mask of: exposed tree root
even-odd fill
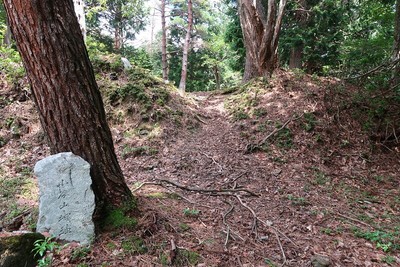
[[[303,117],[304,114],[301,115],[297,117],[294,117],[286,121],[281,127],[276,129],[269,134],[262,140],[256,144],[251,144],[253,143],[247,144],[246,149],[247,152],[252,152],[261,148],[270,138],[274,136],[281,131],[291,122],[299,119]]]
[[[254,210],[250,206],[243,202],[242,197],[237,193],[241,193],[240,192],[249,194],[251,196],[258,196],[257,194],[246,189],[235,188],[237,185],[236,180],[245,174],[245,172],[233,180],[234,185],[233,185],[232,189],[206,189],[191,187],[187,187],[171,181],[163,179],[156,180],[156,182],[145,182],[141,184],[131,192],[136,192],[144,186],[147,185],[155,185],[163,187],[170,190],[166,185],[171,185],[182,190],[201,193],[210,194],[214,196],[225,196],[235,197],[241,206],[245,208],[251,213],[253,218],[252,227],[252,231],[255,235],[256,240],[259,240],[258,227],[259,222],[269,229],[275,236],[280,250],[283,258],[283,263],[279,266],[283,266],[286,264],[287,260],[285,252],[281,242],[280,235],[285,238],[297,247],[298,247],[294,242],[283,233],[274,227],[273,228],[272,223],[264,221],[259,218]],[[238,234],[232,231],[232,230],[226,219],[229,214],[234,210],[234,205],[228,202],[223,201],[230,206],[224,213],[222,216],[223,222],[226,228],[223,232],[226,234],[224,245],[226,251],[230,238],[235,240],[237,239],[233,236],[237,236],[240,240],[244,241],[244,239]],[[191,203],[196,204],[186,198],[179,196]],[[288,121],[286,125],[289,123]]]

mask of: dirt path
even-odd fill
[[[334,189],[339,183],[340,171],[331,177],[303,160],[307,157],[319,159],[319,155],[312,151],[305,155],[303,150],[281,151],[280,158],[263,152],[255,153],[246,153],[247,139],[241,129],[246,126],[239,123],[232,123],[224,108],[224,96],[211,96],[197,95],[198,103],[205,115],[204,123],[201,127],[185,134],[169,145],[163,148],[156,157],[142,157],[134,159],[137,165],[124,166],[125,171],[129,172],[128,177],[136,177],[130,183],[165,179],[176,182],[184,186],[211,189],[245,188],[259,195],[259,197],[250,197],[238,193],[240,200],[234,196],[214,196],[181,190],[171,186],[172,191],[187,199],[176,200],[162,197],[153,199],[155,192],[160,192],[160,187],[145,187],[137,193],[143,197],[143,206],[152,206],[149,210],[172,225],[173,231],[158,226],[167,232],[158,233],[151,238],[155,242],[161,238],[167,243],[172,239],[179,246],[192,249],[201,255],[205,266],[278,266],[283,263],[287,266],[309,266],[313,255],[326,255],[335,266],[389,266],[381,260],[386,257],[384,253],[375,248],[373,243],[355,237],[352,228],[374,230],[360,220],[352,199],[341,191],[352,187],[345,182],[340,190]],[[367,210],[383,210],[371,202]],[[185,210],[199,211],[201,215],[191,216]],[[256,224],[251,208],[260,220]],[[178,230],[183,225],[188,225],[188,230]]]

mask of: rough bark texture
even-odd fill
[[[115,154],[111,133],[106,121],[106,117],[100,93],[98,89],[79,25],[74,12],[73,0],[4,0],[5,6],[13,34],[22,57],[31,85],[32,93],[37,106],[42,126],[48,138],[49,145],[52,153],[66,152],[70,151],[82,157],[91,164],[91,173],[98,211],[106,205],[117,206],[134,198],[126,184]]]
[[[162,32],[162,73],[164,82],[167,82],[168,80],[168,71],[167,52],[167,35],[166,30],[167,32],[166,25],[166,17],[165,12],[166,4],[166,0],[161,0],[161,12]]]
[[[268,0],[267,6],[265,6],[266,1],[258,0],[239,0],[239,13],[241,26],[243,34],[246,51],[246,60],[243,80],[246,81],[256,77],[268,77],[278,67],[278,57],[277,50],[279,37],[283,15],[286,4],[286,0],[280,0],[278,8],[275,0]]]
[[[182,92],[185,92],[186,88],[187,68],[188,62],[188,58],[190,43],[191,33],[193,22],[193,21],[192,0],[188,0],[188,23],[186,35],[183,49],[182,66],[181,77],[180,81],[179,88]]]
[[[290,69],[294,69],[296,68],[301,69],[302,67],[302,61],[303,49],[303,45],[297,45],[292,48],[291,51],[289,63],[289,67]]]
[[[392,59],[395,60],[399,60],[400,58],[400,0],[397,0],[396,3],[395,19],[394,36],[394,41],[393,54]],[[393,84],[397,86],[400,82],[400,62],[398,62],[394,70],[393,75]]]

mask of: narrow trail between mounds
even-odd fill
[[[323,155],[329,151],[311,145],[303,146],[307,139],[298,141],[300,120],[292,123],[292,132],[294,145],[290,148],[247,152],[248,143],[255,140],[246,131],[252,127],[252,121],[233,121],[225,109],[226,99],[231,96],[198,93],[192,95],[198,105],[202,123],[200,127],[181,133],[172,141],[160,149],[157,155],[136,157],[133,164],[122,163],[129,183],[133,189],[140,183],[149,183],[135,191],[139,198],[139,207],[144,208],[141,225],[147,244],[172,243],[179,247],[193,251],[201,256],[200,266],[283,266],[311,266],[311,262],[331,261],[331,266],[391,266],[381,261],[387,256],[373,244],[354,235],[354,228],[367,231],[375,229],[358,218],[365,212],[365,207],[357,204],[363,193],[359,183],[343,177],[353,177],[356,170],[361,176],[375,169],[374,165],[364,167],[358,155],[338,157],[326,162]],[[387,208],[368,201],[370,210],[381,213],[385,212]],[[149,255],[139,255],[139,262],[149,262]],[[353,160],[358,169],[347,167]],[[280,121],[270,112],[272,121]],[[269,134],[269,130],[261,133],[264,137]],[[159,180],[166,180],[176,184],[164,183]]]

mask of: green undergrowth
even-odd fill
[[[188,250],[179,248],[177,248],[175,253],[176,253],[174,258],[172,258],[172,262],[171,263],[171,259],[166,252],[162,252],[159,256],[159,260],[162,266],[173,266],[182,267],[191,266],[195,266],[200,262],[201,256],[197,253],[193,251]]]
[[[108,207],[105,211],[106,215],[101,222],[101,227],[106,230],[115,230],[128,229],[133,230],[137,225],[137,219],[131,215],[137,213],[137,204],[135,199],[117,208],[113,207]]]
[[[266,110],[259,107],[260,95],[264,94],[270,87],[270,85],[266,79],[260,78],[261,79],[256,79],[244,84],[232,88],[228,91],[222,93],[228,93],[233,94],[225,100],[224,105],[233,121],[238,121],[247,119],[252,118],[258,118],[262,117],[266,115]]]
[[[17,159],[14,163],[18,174],[14,176],[7,173],[0,166],[0,210],[7,211],[4,217],[0,217],[0,226],[9,224],[16,218],[24,214],[24,222],[29,228],[29,230],[33,230],[36,228],[37,212],[37,208],[22,204],[17,200],[22,199],[30,201],[37,201],[36,185],[33,178],[32,170],[27,167],[19,167],[19,162]]]
[[[181,127],[185,127],[189,129],[197,128],[200,125],[196,119],[196,112],[189,99],[178,94],[177,88],[170,84],[166,84],[162,79],[154,76],[149,70],[138,67],[133,64],[132,68],[128,70],[124,70],[119,55],[108,54],[106,55],[94,55],[92,60],[96,74],[96,79],[103,97],[105,107],[110,123],[116,125],[123,126],[126,130],[123,137],[128,138],[138,137],[147,139],[162,135],[166,126],[173,126],[174,131]],[[143,146],[125,152],[136,154],[154,154],[154,151]]]
[[[357,228],[353,228],[353,232],[356,237],[358,237],[363,238],[369,241],[374,243],[377,249],[380,249],[385,252],[397,251],[400,250],[400,229],[397,227],[391,231],[381,230],[367,231]]]

